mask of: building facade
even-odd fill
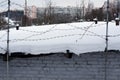
[[[34,6],[29,6],[27,10],[27,16],[32,19],[36,19],[37,17],[37,7],[33,5]]]

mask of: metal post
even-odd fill
[[[105,57],[104,56],[105,60],[104,65],[105,63],[104,68],[104,80],[107,80],[107,67],[108,57],[108,53],[106,51],[104,55]]]
[[[10,12],[10,0],[8,0],[8,22],[7,35],[7,53],[9,56],[9,28],[10,24],[9,24]]]
[[[10,0],[8,0],[8,23],[7,36],[7,54],[6,52],[7,56],[7,80],[9,80],[9,31],[10,23],[9,25],[10,12]]]
[[[104,80],[107,80],[107,58],[108,52],[107,54],[108,48],[108,36],[109,38],[108,33],[108,29],[109,17],[109,0],[107,0],[107,17],[106,21],[107,19],[106,26],[106,44],[105,53],[106,51],[105,56],[105,72],[104,77],[105,75]]]
[[[109,50],[108,49],[108,29],[109,17],[109,0],[107,0],[107,17],[106,21],[107,19],[106,26],[106,46],[105,51]]]

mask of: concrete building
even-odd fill
[[[77,11],[77,8],[75,7],[56,7],[52,8],[54,12],[54,14],[70,14],[71,16],[75,16]],[[38,14],[42,14],[46,11],[44,10],[48,8],[38,8],[37,10]]]
[[[37,7],[33,5],[33,6],[26,7],[28,8],[27,11],[27,16],[32,19],[36,19],[37,17]]]
[[[24,14],[24,11],[20,10],[11,10],[10,13],[10,19],[14,20],[15,21],[21,21],[22,18]],[[6,11],[1,13],[0,12],[0,16],[5,17],[9,16],[8,15],[8,12]]]

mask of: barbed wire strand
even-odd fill
[[[5,52],[8,51],[0,46],[0,49],[4,50]]]
[[[48,30],[44,32],[43,32],[40,34],[34,34],[27,37],[23,39],[14,39],[14,42],[16,40],[17,41],[21,40],[25,40],[32,37],[32,36],[41,35],[51,31],[55,26],[56,28],[56,25],[54,26]],[[104,39],[103,36],[95,34],[95,33],[88,31],[89,32],[94,34],[94,36],[98,36]],[[81,29],[85,31],[87,30],[85,29]],[[82,35],[83,35],[83,34],[82,33]],[[57,37],[57,36],[56,35],[56,37]],[[4,41],[4,40],[3,39],[3,41]]]
[[[0,3],[0,7],[7,6],[7,3],[5,3],[1,5]]]
[[[89,25],[86,29],[83,34],[80,38],[76,40],[76,42],[84,37],[88,30],[94,23],[93,23]]]
[[[18,6],[22,8],[26,8],[24,6],[14,2],[11,2],[11,4]]]
[[[34,31],[22,29],[18,29],[26,32],[37,33],[44,33],[39,31]],[[65,31],[72,30],[76,30],[76,28],[72,29],[54,29],[50,31],[54,31],[58,30],[63,31],[64,30]]]
[[[42,32],[36,31],[27,30],[23,29],[18,29],[26,32],[36,33],[40,33]],[[64,31],[69,30],[76,30],[78,28],[75,28],[71,29],[55,29],[51,31],[58,30],[63,30],[61,31],[66,30]],[[90,27],[97,27],[97,25],[93,26]],[[100,25],[104,25],[106,23],[102,24],[98,24]],[[88,27],[83,27],[85,29]]]
[[[22,39],[20,40],[25,40],[32,37],[37,35],[41,35],[49,32],[53,30],[52,29],[56,27],[58,24],[55,25],[49,29],[39,34],[34,34],[29,36]],[[4,42],[6,40],[4,40],[0,41],[0,42]],[[17,39],[16,40],[17,42]],[[11,40],[10,39],[10,41],[11,41]]]
[[[52,28],[47,31],[43,32],[39,34],[34,34],[23,39],[27,39],[32,37],[35,36],[39,35],[39,36],[48,32],[52,31],[54,27],[55,28],[57,25],[56,23],[56,25],[52,27]]]
[[[34,31],[22,29],[19,29],[19,30],[27,32],[36,33],[43,33],[39,31]]]
[[[33,36],[41,35],[41,34],[41,32],[32,31],[21,29],[19,30],[21,30],[29,32],[38,33],[40,33],[40,34],[34,34],[30,36],[29,37],[29,38]],[[73,29],[67,29],[68,30],[76,30],[77,28]],[[56,30],[64,30],[62,29],[53,29]],[[87,27],[83,27],[85,28],[89,27],[88,25]],[[85,31],[86,31],[86,29],[82,29]],[[42,34],[46,32],[47,31],[43,32],[42,33]],[[52,29],[51,31],[53,31]],[[103,24],[102,23],[102,25],[103,25]],[[95,26],[94,25],[94,27],[95,27]],[[49,30],[49,32],[50,32],[50,31]],[[65,30],[66,30],[66,29],[65,29]]]
[[[0,5],[8,1],[4,0],[0,2]]]
[[[117,35],[108,35],[108,37],[120,37],[120,34],[115,34]]]
[[[86,31],[93,34],[103,39],[106,39],[103,37],[100,36],[102,35],[98,35],[98,34],[91,31]],[[80,29],[85,31],[85,29],[75,26],[68,24],[70,26],[75,28]]]
[[[49,29],[39,34],[34,34],[24,38],[25,39],[27,39],[37,35],[42,35],[51,31],[53,30],[51,29],[53,29],[59,24],[57,24],[55,25]]]
[[[17,41],[39,41],[39,40],[49,40],[49,39],[61,38],[62,37],[76,36],[76,35],[80,35],[83,36],[83,34],[69,34],[70,35],[54,36],[55,37],[43,38],[43,39],[28,39],[28,37],[26,37],[27,39],[24,38],[24,39],[14,39],[14,40],[10,40],[11,42],[17,42]],[[92,33],[93,35],[90,34],[84,34],[84,35],[87,35],[87,36],[97,36],[103,38],[103,39],[106,39],[104,38],[105,37],[105,35],[99,35],[95,33],[90,31],[87,31],[87,32]],[[51,31],[53,28],[56,27],[56,25],[51,28],[49,30],[46,31],[41,33],[41,35],[44,34],[47,32]],[[117,35],[109,35],[109,37],[116,37],[116,36],[120,36],[120,34]],[[3,40],[1,42],[7,41],[6,40]],[[69,25],[73,27],[73,25]],[[86,29],[84,29],[84,31],[86,31]],[[80,30],[81,28],[79,27]],[[89,25],[88,27],[90,27]],[[33,36],[33,35],[30,35]],[[78,29],[78,27],[77,28]],[[36,35],[34,34],[34,35]],[[92,25],[92,24],[91,24]],[[74,26],[75,27],[75,26]],[[83,29],[82,29],[83,30]],[[38,34],[37,35],[38,35]],[[30,36],[29,36],[30,37]]]
[[[6,33],[1,36],[0,37],[1,40],[7,33]]]
[[[5,0],[0,2],[0,7],[6,6],[8,4],[4,2],[8,2]],[[6,34],[7,33],[4,34],[1,36],[0,37],[1,40]],[[7,50],[5,49],[0,46],[0,50],[1,49],[5,51]]]
[[[46,38],[36,39],[14,39],[9,41],[11,42],[24,41],[34,41],[47,40],[59,38],[68,37],[73,36],[84,35],[82,34],[69,34],[67,35],[55,36]],[[96,36],[98,35],[86,34],[88,36]],[[0,42],[5,42],[7,40],[3,40],[1,41]],[[102,35],[100,36],[104,36],[106,35]]]

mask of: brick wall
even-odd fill
[[[79,56],[75,55],[75,54],[70,58],[65,57],[65,55],[61,53],[62,54],[55,54],[44,56],[40,56],[25,58],[16,58],[12,59],[9,63],[9,80],[105,80],[106,77],[106,80],[120,80],[120,53],[118,52],[108,52],[107,58],[105,58],[105,53],[101,52],[95,52],[93,53],[88,53],[82,54]],[[3,57],[1,55],[0,58],[0,80],[6,80],[6,61],[3,61]]]

